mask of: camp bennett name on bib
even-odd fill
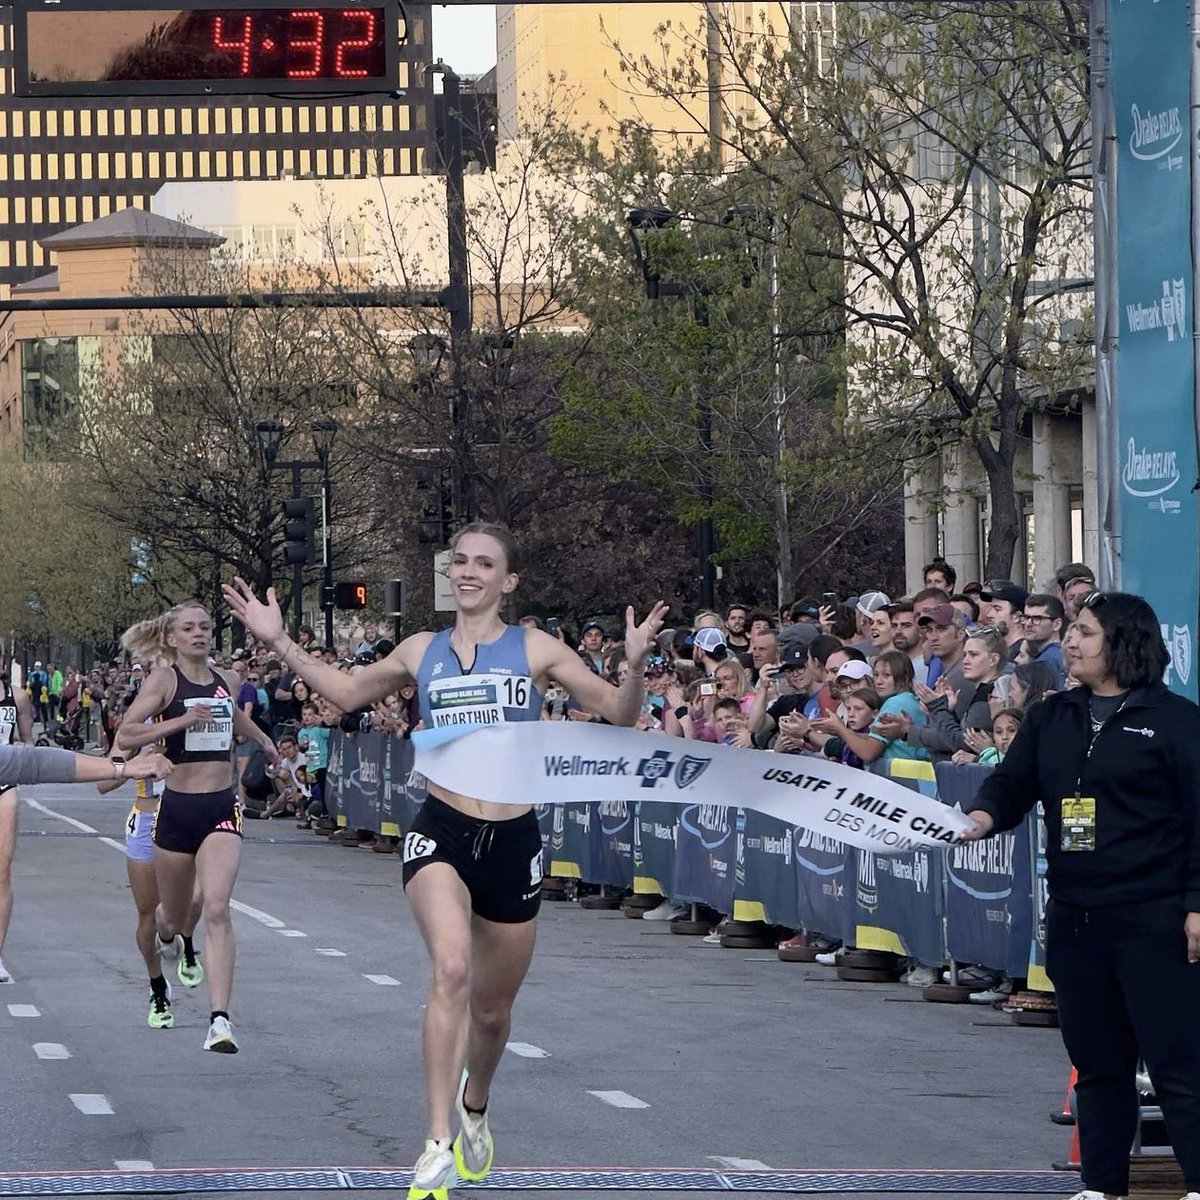
[[[528,703],[533,684],[530,676],[482,674],[460,678],[434,681],[429,686],[428,694],[434,729],[472,724],[491,725],[508,721],[506,709],[524,709]]]

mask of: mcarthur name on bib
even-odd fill
[[[492,725],[508,721],[505,709],[524,709],[527,705],[534,684],[529,676],[516,675],[480,674],[431,682],[428,689],[430,709],[434,729],[469,724]]]

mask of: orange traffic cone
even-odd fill
[[[1066,1162],[1052,1164],[1055,1170],[1068,1171],[1081,1171],[1081,1158],[1078,1122],[1073,1128]]]
[[[1077,1080],[1077,1070],[1072,1066],[1069,1073],[1067,1085],[1060,1111],[1051,1113],[1050,1118],[1053,1123],[1064,1125],[1075,1125],[1076,1119],[1072,1106],[1073,1093]]]

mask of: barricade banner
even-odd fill
[[[493,802],[519,804],[655,799],[711,807],[737,797],[742,807],[820,832],[856,847],[883,853],[903,853],[921,846],[940,848],[953,843],[971,823],[961,814],[889,780],[823,758],[786,756],[611,727],[559,722],[524,722],[496,726],[419,731],[414,734],[418,769],[431,780],[457,792]]]
[[[346,752],[342,763],[340,797],[346,825],[353,829],[380,831],[382,816],[382,767],[388,734],[376,731],[357,734],[345,740]]]
[[[976,964],[1017,976],[1025,975],[1029,957],[1033,920],[1029,819],[1016,830],[951,848],[947,857],[947,945],[950,956],[960,962]],[[939,794],[947,802],[968,809],[980,786],[995,768],[983,765],[939,763],[936,767]]]
[[[918,849],[906,854],[883,857],[861,850],[857,853],[855,898],[857,914],[854,944],[860,948],[887,951],[916,958],[925,965],[939,965],[944,959],[944,937],[942,928],[944,855]],[[937,804],[936,781],[931,763],[912,760],[890,760],[887,765],[892,780]]]
[[[1033,935],[1031,939],[1027,975],[1028,986],[1034,990],[1053,991],[1053,984],[1045,969],[1046,959],[1046,916],[1048,900],[1047,871],[1047,837],[1043,806],[1040,801],[1027,821],[1029,826],[1029,849],[1033,878]]]
[[[726,915],[732,911],[734,888],[734,858],[736,847],[734,836],[735,809],[724,805],[688,805],[678,811],[674,870],[671,897],[680,901],[703,903]]]
[[[329,740],[329,756],[326,771],[326,783],[324,800],[327,814],[336,820],[339,826],[345,823],[342,811],[341,799],[343,767],[348,739],[344,732],[335,729],[331,732]]]
[[[593,811],[590,831],[588,864],[583,876],[587,882],[623,888],[631,887],[633,880],[633,863],[634,805],[616,801],[606,801],[598,804]]]
[[[800,925],[796,874],[793,868],[793,826],[747,809],[737,835],[739,844],[734,896],[734,918],[740,920],[756,920],[796,928]]]
[[[554,828],[554,822],[556,814],[561,815],[562,809],[547,805],[538,805],[533,808],[538,821],[542,844],[543,863],[546,864],[546,875],[553,873],[548,869],[552,859],[551,850]]]
[[[380,833],[386,836],[398,836],[410,828],[417,811],[426,797],[425,779],[414,769],[414,748],[409,740],[391,736],[386,739],[383,764],[383,782]]]
[[[585,869],[590,865],[589,842],[592,817],[592,806],[587,804],[556,805],[551,831],[548,875],[557,877],[576,879],[585,879]]]
[[[675,865],[678,808],[671,804],[643,801],[636,805],[633,875],[634,891],[671,897]]]
[[[856,910],[854,903],[854,852],[843,843],[801,827],[794,827],[793,832],[793,856],[799,923],[804,929],[848,942],[853,943]]]

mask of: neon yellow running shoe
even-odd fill
[[[150,1028],[159,1029],[171,1028],[174,1024],[171,1003],[172,995],[170,982],[164,978],[165,988],[165,994],[158,994],[152,988],[150,996],[147,1022]]]
[[[490,1171],[494,1153],[494,1144],[488,1125],[487,1114],[470,1112],[465,1105],[465,1093],[468,1076],[464,1070],[456,1097],[455,1106],[460,1122],[460,1132],[453,1140],[452,1147],[456,1171],[463,1179],[473,1182],[481,1181]]]
[[[193,988],[199,985],[204,979],[204,969],[199,954],[193,951],[190,955],[185,947],[178,960],[176,973],[179,981],[184,987]]]
[[[425,1142],[425,1148],[414,1166],[412,1182],[407,1194],[407,1200],[448,1200],[448,1190],[452,1181],[455,1165],[455,1157],[449,1141],[438,1141],[430,1139]]]

